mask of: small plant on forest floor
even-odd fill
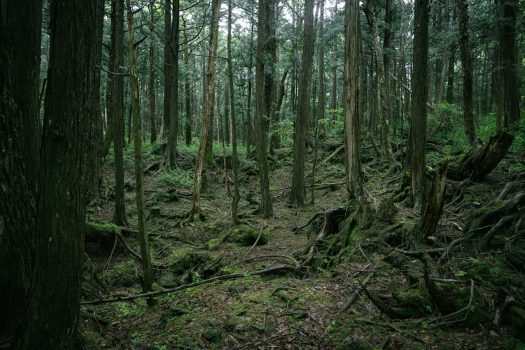
[[[178,169],[174,170],[170,170],[162,173],[157,179],[158,185],[164,185],[173,186],[177,188],[181,187],[186,188],[191,188],[193,184],[193,179],[189,172]]]

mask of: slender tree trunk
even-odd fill
[[[500,94],[498,109],[501,111],[503,122],[498,124],[498,127],[508,127],[520,119],[519,94],[518,66],[517,31],[517,16],[519,5],[518,0],[496,0],[500,24],[498,30],[499,34],[498,53],[499,78],[500,84],[499,88]]]
[[[256,67],[256,115],[257,119],[256,140],[256,145],[260,176],[261,202],[261,213],[263,217],[269,217],[273,215],[273,211],[269,187],[269,173],[267,157],[267,144],[268,122],[271,117],[271,112],[273,84],[275,45],[275,38],[270,35],[274,18],[275,4],[274,0],[260,0],[258,6],[258,31]]]
[[[154,10],[155,12],[154,2],[151,2],[149,6],[150,18],[150,32],[149,63],[149,78],[148,93],[149,99],[150,125],[150,142],[155,143],[157,138],[156,115],[156,89],[154,61],[155,61],[154,32]]]
[[[447,78],[446,97],[446,101],[450,104],[454,103],[454,71],[456,46],[457,45],[451,44],[449,55]]]
[[[172,27],[171,4],[171,0],[165,0],[164,5],[164,99],[163,106],[164,110],[163,121],[163,139],[167,139],[168,132],[170,124],[171,111],[172,81],[172,47],[171,49],[172,41],[171,37],[172,35]]]
[[[199,150],[196,162],[192,208],[190,214],[190,218],[195,218],[195,214],[200,216],[200,195],[202,184],[202,176],[203,166],[208,138],[211,126],[211,121],[213,109],[213,98],[215,81],[216,65],[216,57],[218,41],[218,31],[220,12],[220,8],[221,0],[212,0],[212,16],[210,26],[209,53],[208,58],[208,66],[206,84],[204,111],[204,119],[201,131]]]
[[[388,86],[386,72],[384,62],[384,55],[381,48],[379,34],[379,30],[376,18],[371,12],[369,8],[370,4],[368,1],[365,9],[372,31],[374,52],[376,57],[378,80],[379,80],[380,104],[380,116],[381,130],[380,137],[381,151],[383,158],[389,162],[389,164],[394,164],[394,159],[390,141],[389,121],[390,121],[388,101]]]
[[[319,30],[318,55],[318,99],[317,118],[317,122],[324,120],[326,111],[326,105],[325,98],[326,94],[325,83],[325,65],[324,58],[325,54],[324,49],[324,0],[321,0],[319,5],[320,9]],[[321,123],[319,131],[319,135],[324,135],[325,131],[324,124]]]
[[[427,106],[427,92],[428,86],[427,82],[428,70],[428,22],[429,18],[428,7],[428,0],[415,0],[414,29],[413,56],[412,85],[412,112],[410,128],[411,133],[410,138],[411,144],[410,148],[411,152],[410,162],[411,166],[411,184],[412,194],[416,207],[422,206],[425,192],[426,146]]]
[[[253,49],[254,26],[253,21],[251,21],[250,38],[250,46],[248,66],[247,101],[247,106],[246,131],[246,138],[247,140],[246,145],[247,149],[246,156],[250,158],[250,151],[253,144],[254,134],[252,116],[252,108],[251,104],[252,100],[253,68],[252,70],[253,62],[253,55],[254,47]]]
[[[331,102],[331,109],[334,110],[337,108],[337,66],[334,65],[332,68],[332,83]]]
[[[126,0],[127,6],[128,37],[129,43],[130,71],[131,101],[132,105],[134,146],[135,159],[136,191],[136,201],[138,220],[138,226],[143,274],[143,289],[145,293],[152,290],[152,279],[151,260],[149,247],[148,234],[145,228],[145,218],[143,196],[144,196],[143,183],[143,169],[142,150],[141,127],[140,106],[137,70],[137,56],[135,48],[134,30],[133,23],[133,15],[130,0]]]
[[[171,58],[170,60],[172,65],[171,70],[171,104],[169,132],[167,154],[167,162],[169,167],[174,168],[176,165],[177,141],[178,132],[179,102],[179,71],[178,73],[179,62],[179,0],[172,0],[173,6],[172,17],[171,46]]]
[[[463,111],[464,127],[467,138],[470,144],[473,145],[476,139],[473,110],[473,81],[472,60],[472,56],[470,48],[469,35],[468,6],[466,0],[458,0],[457,4],[458,8],[458,20],[460,41],[459,39],[462,66],[463,70]]]
[[[232,55],[232,40],[231,36],[232,26],[232,0],[228,0],[228,37],[227,41],[228,61],[228,67],[230,99],[230,110],[229,108],[232,131],[232,160],[233,182],[234,187],[232,203],[232,224],[235,225],[238,223],[238,205],[240,197],[239,190],[239,184],[237,144],[237,132],[235,106],[235,97],[233,68]]]
[[[185,142],[188,147],[191,144],[192,138],[192,121],[191,90],[190,57],[189,44],[186,44],[184,48],[184,61],[186,69],[186,73],[184,86],[185,94]],[[185,37],[185,41],[188,42],[187,29],[186,21],[184,21],[184,25],[185,31],[184,30]]]
[[[360,160],[360,108],[359,104],[360,98],[360,67],[361,63],[360,52],[360,36],[361,34],[359,16],[359,0],[346,0],[345,11],[346,21],[345,44],[345,57],[344,74],[345,78],[344,93],[345,139],[346,160],[345,158],[347,187],[350,198],[363,199],[363,179]]]
[[[111,94],[112,100],[110,106],[110,114],[114,128],[113,134],[115,177],[115,203],[114,220],[115,224],[122,226],[127,226],[127,222],[125,204],[124,181],[124,168],[123,151],[124,129],[123,98],[124,100],[124,79],[122,75],[111,75],[111,86],[112,90]],[[116,0],[112,2],[115,23],[114,30],[114,54],[112,57],[114,61],[112,64],[115,68],[115,73],[121,73],[120,69],[123,65],[123,56],[124,18],[124,0]]]
[[[304,25],[304,40],[301,79],[299,90],[298,113],[295,125],[293,156],[294,155],[292,184],[289,203],[301,206],[305,204],[305,173],[304,169],[305,165],[305,146],[308,122],[309,100],[311,86],[310,82],[312,73],[313,57],[313,43],[314,39],[313,26],[313,14],[314,0],[305,0]]]

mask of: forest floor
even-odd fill
[[[81,327],[88,346],[97,349],[458,349],[524,349],[523,336],[525,314],[521,308],[511,319],[493,320],[503,297],[511,295],[518,305],[523,305],[525,292],[523,265],[517,266],[506,259],[507,243],[483,252],[470,240],[459,245],[438,265],[439,255],[433,257],[432,275],[448,289],[456,307],[447,315],[440,313],[424,291],[422,262],[402,246],[385,248],[379,241],[401,226],[414,224],[420,215],[402,201],[392,204],[391,216],[355,236],[341,257],[317,255],[317,262],[307,269],[248,276],[209,283],[156,297],[150,307],[145,299],[81,306]],[[207,172],[207,188],[202,197],[202,210],[207,219],[197,223],[187,223],[184,218],[191,208],[193,153],[183,149],[179,156],[179,169],[168,173],[154,165],[161,159],[157,147],[148,147],[145,152],[145,197],[156,291],[202,280],[220,275],[256,271],[283,264],[294,265],[321,229],[317,222],[295,233],[295,229],[307,223],[316,213],[346,204],[347,200],[342,152],[318,169],[315,183],[328,185],[316,186],[314,204],[299,208],[287,206],[292,162],[290,148],[284,147],[272,156],[270,184],[275,217],[262,220],[257,210],[259,180],[255,162],[243,159],[241,165],[241,200],[239,208],[242,224],[232,229],[230,214],[231,200],[225,185],[222,157],[215,157],[216,166]],[[453,184],[435,237],[430,237],[424,248],[443,248],[460,235],[473,211],[495,199],[508,181],[524,181],[524,160],[511,153],[484,182]],[[87,242],[86,250],[90,258],[85,267],[84,301],[139,294],[143,291],[140,283],[141,265],[118,241]],[[390,175],[387,168],[370,155],[364,163],[366,185],[372,207],[377,208],[395,194],[402,182],[401,174]],[[113,186],[112,163],[110,159],[105,165],[102,195],[90,205],[88,216],[90,222],[109,223],[113,214]],[[131,156],[126,159],[126,201],[129,227],[137,227]],[[134,251],[139,251],[137,233],[125,238]],[[319,161],[325,159],[336,147],[319,150]],[[522,236],[519,241],[511,240],[513,248],[525,252]],[[352,297],[353,302],[345,312],[340,310]],[[313,154],[310,149],[307,164],[309,170]],[[258,246],[252,245],[262,231]],[[312,182],[308,173],[307,184]]]

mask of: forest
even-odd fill
[[[0,0],[0,349],[154,349],[525,349],[525,117],[525,83],[525,1],[516,0]]]

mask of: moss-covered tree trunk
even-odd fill
[[[172,79],[171,81],[172,71],[172,67],[171,36],[172,28],[171,5],[171,0],[165,0],[164,3],[164,70],[164,91],[163,114],[163,127],[161,128],[163,136],[163,139],[167,139],[168,131],[170,125],[171,107],[172,109],[171,101]]]
[[[155,66],[154,68],[155,60],[155,49],[154,45],[155,39],[154,32],[155,28],[154,21],[154,13],[155,9],[154,2],[151,2],[149,6],[150,18],[150,35],[149,42],[150,40],[149,55],[149,62],[148,93],[148,97],[150,121],[150,142],[155,144],[157,137],[156,114],[156,87]]]

